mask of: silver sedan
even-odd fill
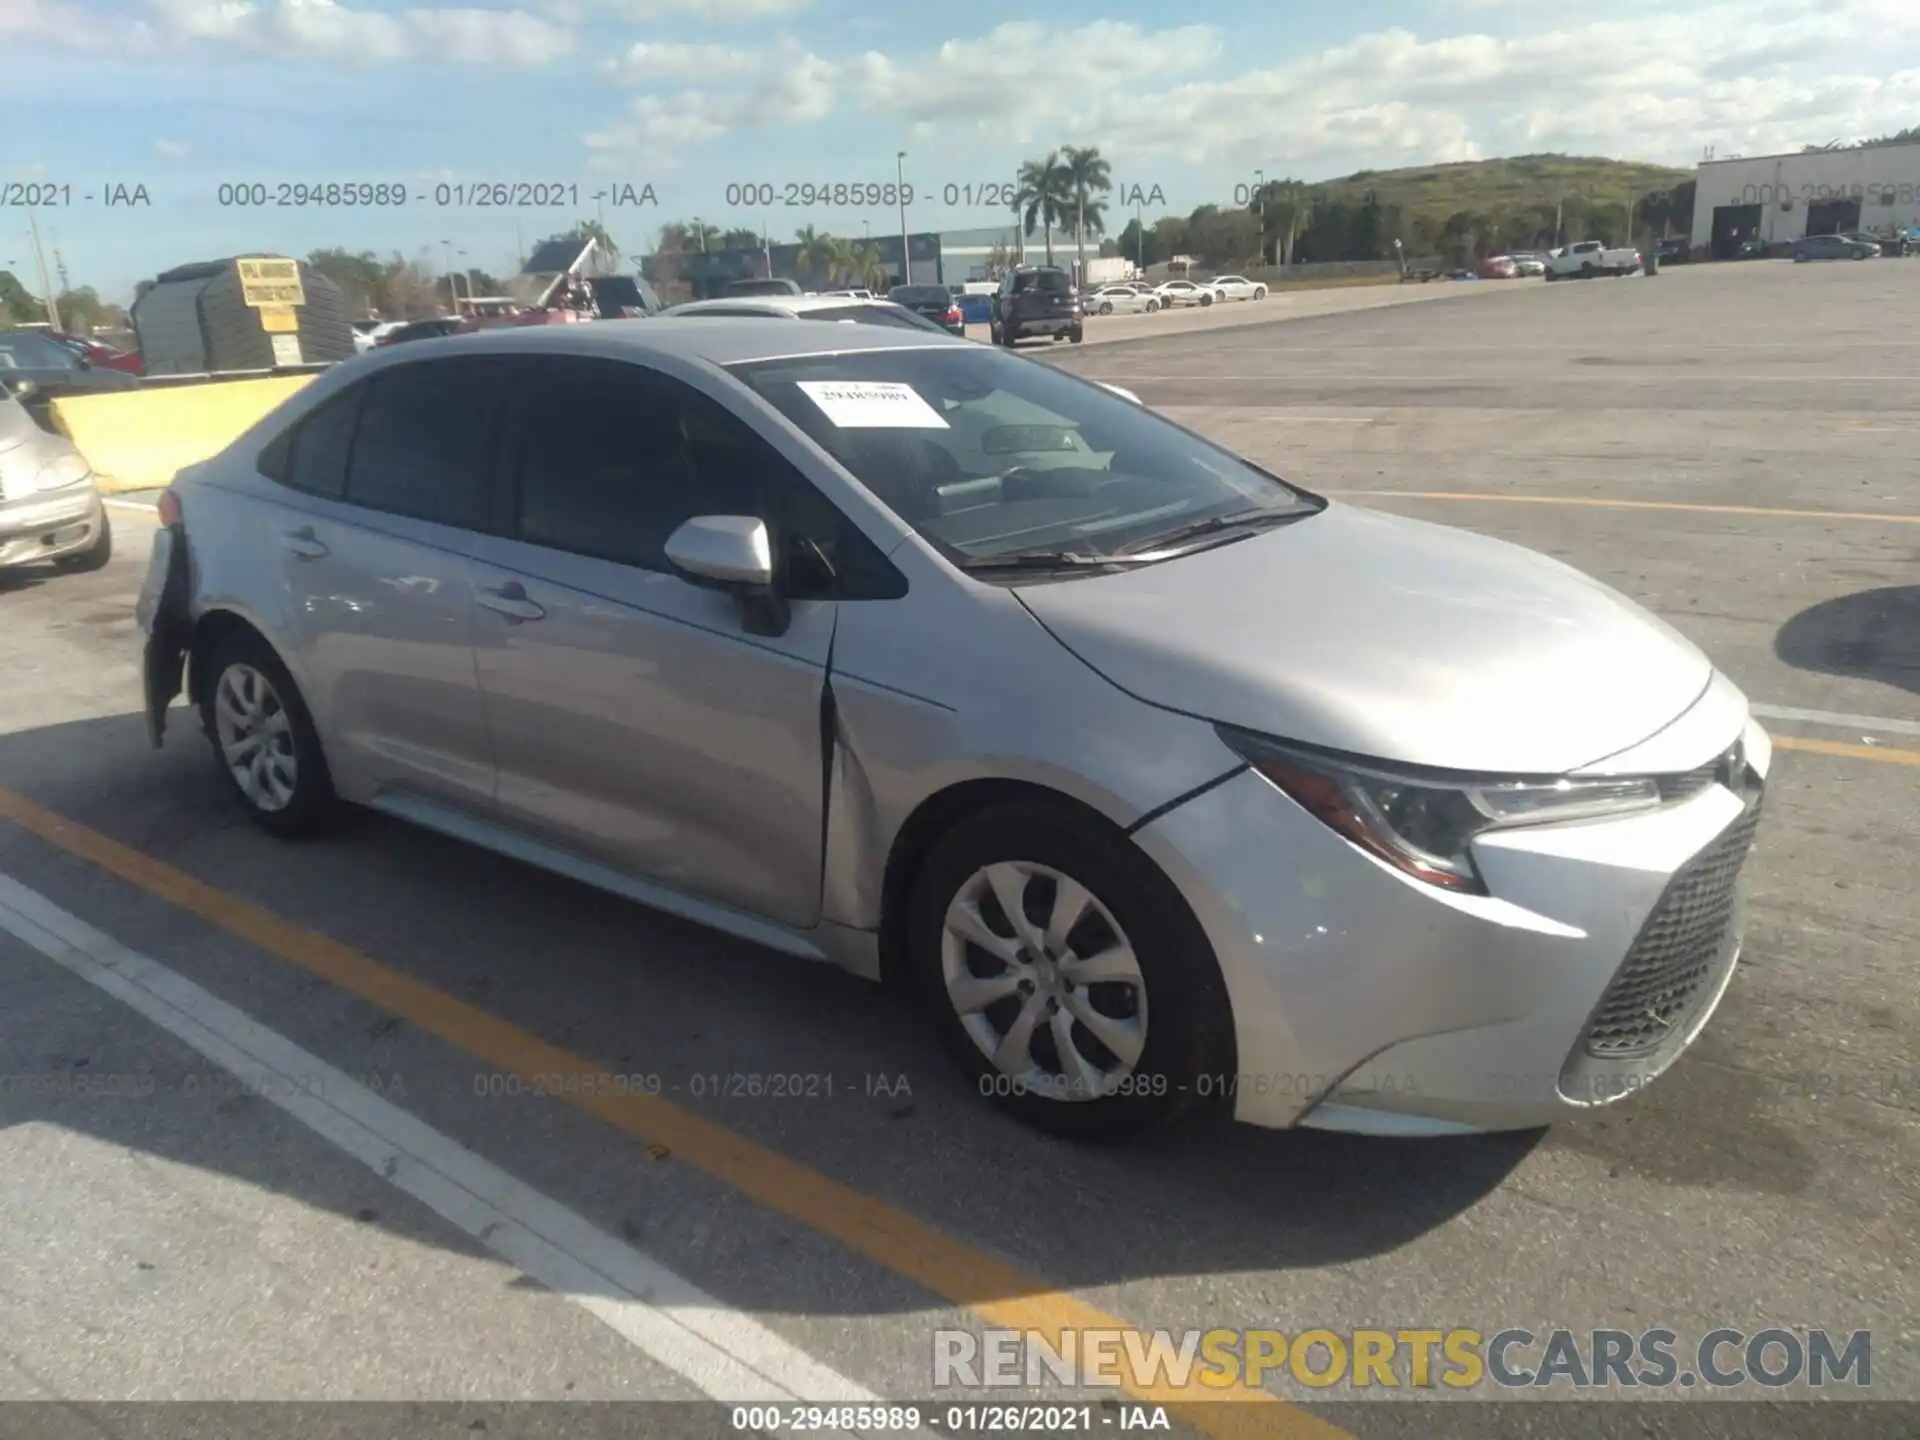
[[[1740,874],[1758,823],[1771,746],[1739,691],[1678,633],[1619,595],[1556,561],[1479,535],[1329,503],[1094,383],[989,348],[907,329],[668,319],[498,332],[396,348],[338,365],[169,492],[143,602],[149,723],[157,743],[182,688],[212,744],[220,784],[272,833],[311,831],[347,802],[383,811],[805,959],[901,983],[982,1095],[1063,1135],[1121,1136],[1207,1108],[1256,1124],[1408,1135],[1538,1125],[1630,1094],[1666,1069],[1703,1028],[1733,974],[1742,934]]]

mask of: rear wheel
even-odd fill
[[[106,567],[113,555],[113,534],[110,520],[103,506],[99,531],[87,549],[60,557],[53,562],[56,568],[67,573],[85,573],[98,571]]]
[[[1146,303],[1146,312],[1150,314],[1155,313],[1161,308],[1158,301],[1154,299],[1149,299]]]
[[[1084,331],[1082,327],[1076,326],[1070,333],[1069,337],[1071,344],[1078,344],[1083,343],[1084,337]]]
[[[1268,292],[1264,286],[1256,287],[1253,299],[1257,301],[1266,298]]]
[[[1583,262],[1580,268],[1580,273],[1583,278],[1591,278],[1595,272],[1595,268],[1591,262]]]
[[[1097,313],[1103,316],[1111,315],[1113,311],[1112,303],[1108,301],[1103,301],[1098,308]]]
[[[222,774],[254,820],[270,832],[287,837],[307,835],[321,828],[334,809],[335,799],[328,769],[314,727],[293,679],[271,647],[253,631],[238,630],[219,642],[212,655],[202,705],[202,719]]]
[[[907,952],[921,996],[944,1042],[983,1096],[1031,1125],[1075,1139],[1121,1139],[1169,1122],[1202,1101],[1223,1097],[1214,1079],[1232,1068],[1231,1013],[1212,950],[1173,884],[1128,840],[1061,806],[1023,803],[994,808],[965,819],[940,841],[923,866],[910,903]]]

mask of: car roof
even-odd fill
[[[655,355],[688,357],[723,366],[750,360],[939,347],[980,348],[976,343],[927,330],[865,324],[792,324],[790,318],[743,316],[722,325],[666,312],[656,317],[597,321],[579,324],[486,330],[437,341],[376,351],[339,367],[402,363],[432,355],[495,353],[575,354],[626,357],[639,361]]]
[[[704,314],[716,311],[736,311],[743,308],[758,308],[770,316],[795,315],[812,310],[830,308],[845,309],[850,301],[863,305],[890,305],[894,303],[877,296],[869,299],[844,293],[813,295],[774,294],[729,296],[683,303],[662,312],[663,316]]]

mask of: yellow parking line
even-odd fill
[[[1771,735],[1771,742],[1774,748],[1792,750],[1837,757],[1858,759],[1904,765],[1920,765],[1920,751],[1857,744],[1791,736]]]
[[[0,789],[0,816],[30,833],[493,1066],[524,1077],[580,1077],[545,1085],[549,1092],[635,1137],[667,1148],[673,1155],[768,1208],[798,1221],[995,1326],[1042,1333],[1057,1349],[1066,1330],[1130,1328],[1124,1322],[924,1222],[657,1096],[601,1093],[600,1067],[328,937],[217,888],[13,792]],[[1183,1417],[1212,1437],[1351,1440],[1347,1433],[1263,1390],[1219,1391],[1218,1400],[1250,1403],[1194,1403],[1194,1392],[1129,1373],[1123,1389],[1140,1402],[1180,1407]]]
[[[1665,501],[1646,501],[1589,497],[1521,495],[1465,492],[1426,492],[1387,490],[1324,491],[1334,498],[1356,497],[1489,502],[1776,517],[1783,518],[1857,520],[1899,524],[1920,524],[1920,516],[1877,512],[1829,511]]]

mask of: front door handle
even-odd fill
[[[539,620],[545,617],[546,609],[527,597],[524,587],[518,582],[510,581],[496,587],[482,587],[476,597],[479,605],[516,623]]]
[[[283,539],[286,549],[295,556],[304,559],[313,559],[325,557],[330,553],[328,547],[318,539],[311,526],[285,532]]]

